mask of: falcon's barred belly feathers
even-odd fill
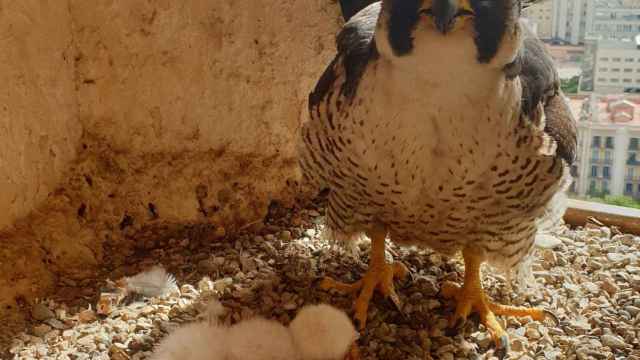
[[[385,237],[398,244],[427,247],[449,256],[461,251],[465,261],[464,286],[446,282],[442,287],[443,295],[457,300],[457,308],[452,323],[465,319],[472,312],[477,312],[499,346],[507,346],[506,335],[494,315],[529,316],[541,321],[546,314],[543,310],[509,307],[493,303],[485,296],[480,279],[480,264],[486,262],[506,270],[516,267],[531,250],[540,224],[547,214],[562,215],[562,211],[552,211],[554,200],[562,194],[570,181],[569,166],[574,160],[576,149],[575,123],[559,87],[559,81],[552,60],[541,43],[520,22],[521,0],[384,0],[370,5],[353,16],[337,37],[337,55],[322,75],[309,99],[310,119],[303,125],[300,143],[301,163],[305,181],[329,192],[326,224],[335,240],[350,243],[365,233],[372,241],[369,271],[359,282],[349,285],[326,279],[320,286],[360,294],[355,303],[355,317],[361,327],[365,326],[368,304],[375,288],[395,300],[393,280],[405,276],[407,269],[401,263],[389,264],[385,262]]]

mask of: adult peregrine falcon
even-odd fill
[[[486,262],[507,270],[517,266],[532,248],[538,225],[554,205],[556,196],[564,191],[570,178],[568,165],[574,161],[576,146],[575,122],[559,88],[559,82],[552,60],[541,43],[520,22],[522,0],[384,0],[370,5],[352,17],[337,37],[337,55],[322,75],[309,99],[310,119],[303,125],[300,144],[300,160],[305,180],[321,189],[328,189],[327,226],[335,240],[350,242],[366,233],[372,243],[369,269],[363,279],[350,286],[327,278],[320,286],[350,292],[360,292],[354,305],[356,321],[364,328],[368,304],[375,289],[396,300],[393,279],[405,276],[407,269],[400,263],[388,264],[385,259],[385,237],[400,245],[414,245],[431,248],[447,256],[462,251],[465,264],[464,286],[448,283],[443,284],[441,293],[458,301],[452,324],[477,311],[499,347],[508,346],[506,333],[496,320],[495,315],[528,316],[540,321],[546,316],[543,310],[503,306],[489,300],[481,287],[480,264]]]

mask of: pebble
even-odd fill
[[[280,239],[284,241],[290,241],[292,239],[292,235],[290,231],[286,230],[280,233]]]
[[[76,337],[76,331],[74,330],[66,330],[62,332],[62,337],[67,340],[70,340]]]
[[[44,337],[47,333],[51,331],[53,329],[49,326],[44,324],[40,324],[33,327],[33,334],[36,336],[40,337]]]
[[[55,313],[51,310],[44,304],[43,303],[39,303],[35,305],[34,305],[31,311],[31,316],[36,320],[40,321],[44,321],[55,317]]]
[[[540,339],[541,335],[539,331],[537,329],[533,328],[527,328],[526,332],[525,333],[527,337],[527,338],[531,339],[536,340]]]
[[[56,329],[62,330],[67,328],[67,326],[59,320],[54,318],[53,318],[45,321],[45,323]]]
[[[625,342],[621,337],[614,335],[607,334],[607,335],[602,335],[601,340],[604,345],[609,347],[613,349],[623,349],[627,346]]]
[[[79,309],[70,307],[68,316],[51,302],[45,302],[60,316],[44,320],[44,326],[36,331],[37,323],[31,328],[33,335],[20,336],[12,348],[13,354],[24,354],[23,358],[84,359],[146,359],[157,341],[184,323],[211,317],[199,304],[208,299],[218,297],[227,311],[219,320],[226,324],[260,314],[287,324],[303,304],[328,302],[349,310],[352,305],[351,297],[319,290],[314,285],[315,279],[326,274],[348,282],[357,281],[367,269],[369,247],[358,248],[353,256],[334,249],[318,239],[323,227],[314,225],[320,214],[312,215],[310,211],[299,216],[295,226],[287,227],[286,222],[268,223],[258,230],[259,234],[226,234],[225,238],[191,255],[201,242],[193,239],[174,241],[162,251],[162,259],[175,259],[174,267],[184,270],[178,274],[182,291],[163,298],[138,299],[129,305],[123,305],[109,317],[94,321],[72,323]],[[640,248],[637,237],[618,235],[609,238],[608,231],[596,227],[591,229],[562,229],[537,251],[533,266],[537,284],[531,284],[531,290],[509,287],[505,277],[491,270],[483,272],[483,281],[489,297],[500,303],[522,306],[535,306],[552,310],[561,318],[558,325],[522,319],[498,317],[510,335],[512,351],[511,358],[565,360],[588,359],[640,359],[633,349],[639,348],[640,301],[633,289],[640,288],[640,264],[635,254]],[[456,305],[439,294],[442,282],[446,280],[462,283],[465,268],[458,258],[447,259],[428,250],[402,249],[391,245],[388,252],[411,269],[411,277],[396,288],[403,304],[401,314],[376,295],[369,309],[369,322],[366,330],[360,334],[362,359],[414,360],[419,359],[496,359],[491,336],[472,315],[465,326],[454,332],[448,328],[448,320]],[[80,285],[96,296],[94,283],[82,281]]]
[[[233,284],[233,279],[231,278],[225,278],[214,282],[213,285],[214,288],[217,292],[222,293],[232,284]]]
[[[619,287],[612,280],[608,279],[602,282],[601,288],[605,291],[610,295],[614,295],[619,291]]]
[[[96,320],[96,315],[94,311],[90,309],[87,309],[82,311],[78,314],[78,318],[81,323],[87,323],[92,322]]]
[[[609,253],[607,254],[607,258],[610,262],[619,267],[619,266],[623,266],[628,264],[628,258],[626,255],[615,252],[616,253]]]
[[[562,241],[558,238],[555,236],[547,234],[540,234],[536,236],[535,241],[535,245],[540,248],[543,249],[554,249],[562,245]]]
[[[211,260],[213,259],[202,259],[204,260],[200,260],[197,264],[198,270],[204,273],[211,273],[215,272],[218,268],[218,266]]]

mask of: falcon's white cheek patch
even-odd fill
[[[539,105],[538,113],[541,114],[538,120],[534,119],[530,119],[533,126],[536,128],[534,132],[535,136],[533,143],[534,148],[538,149],[538,154],[545,156],[555,156],[557,149],[557,142],[548,134],[544,130],[546,126],[546,118],[543,106]]]
[[[490,66],[501,68],[511,63],[515,60],[517,55],[523,44],[522,27],[523,26],[518,20],[511,29],[509,26],[500,43],[499,50],[490,62]]]

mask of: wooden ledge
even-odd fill
[[[640,235],[640,209],[629,208],[599,203],[569,199],[569,205],[564,217],[565,222],[573,226],[583,226],[587,223],[589,218],[594,218],[607,226],[616,226],[621,232],[631,234]]]

